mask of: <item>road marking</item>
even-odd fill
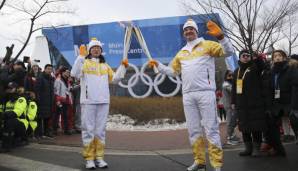
[[[35,170],[36,171],[76,171],[80,171],[79,169],[75,169],[53,164],[37,161],[32,160],[14,156],[12,156],[8,154],[0,154],[1,162],[0,161],[0,166],[12,169],[12,170],[29,171]]]

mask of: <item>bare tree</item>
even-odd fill
[[[288,16],[288,19],[284,28],[282,31],[282,34],[286,40],[288,44],[288,45],[287,49],[289,57],[292,53],[292,49],[296,47],[298,47],[298,43],[297,40],[298,36],[298,32],[297,28],[298,28],[297,20],[297,16]]]
[[[0,4],[0,11],[2,9],[6,1],[7,0],[2,0],[2,2]]]
[[[18,21],[16,22],[20,22],[23,20],[30,20],[29,30],[28,31],[22,46],[12,61],[16,61],[18,58],[22,53],[28,44],[33,33],[45,27],[41,26],[36,23],[42,18],[46,16],[52,15],[63,14],[73,14],[74,10],[69,9],[65,7],[65,3],[69,0],[31,0],[30,4],[31,5],[25,4],[29,2],[25,0],[17,0],[12,3],[7,3],[6,6],[23,14],[25,17]],[[46,26],[49,27],[58,27],[53,25],[52,25],[50,26]]]
[[[193,12],[200,14],[204,11],[204,14],[211,16],[207,18],[215,18],[214,16],[215,12],[220,14],[225,24],[223,25],[221,21],[216,21],[225,30],[226,34],[232,41],[234,46],[237,50],[246,49],[250,50],[252,52],[253,50],[262,51],[266,49],[275,42],[281,40],[280,33],[286,20],[287,16],[291,16],[295,14],[298,6],[298,1],[294,0],[282,0],[284,1],[275,0],[273,5],[272,1],[264,0],[193,0],[189,3],[184,2],[184,5],[188,11]]]

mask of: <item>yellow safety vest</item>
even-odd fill
[[[26,118],[27,102],[25,98],[23,97],[19,97],[16,101],[12,102],[13,101],[9,101],[6,103],[5,112],[12,111],[17,115],[17,119],[24,124],[24,125],[27,131],[28,125],[29,124]]]
[[[2,104],[0,104],[0,112],[1,114],[4,110],[4,105]]]
[[[36,119],[37,113],[37,107],[38,109],[36,102],[32,101],[29,101],[29,103],[27,109],[27,113],[26,115],[29,122],[29,124],[33,131],[37,128],[37,123]]]
[[[2,104],[0,104],[0,115],[3,115],[4,109],[5,106]],[[0,116],[0,128],[4,127],[3,126],[3,120],[1,118],[4,116]]]

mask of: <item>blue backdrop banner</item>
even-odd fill
[[[47,38],[47,39],[57,52],[53,54],[59,54],[59,59],[63,58],[67,61],[69,65],[73,65],[74,61],[77,57],[80,45],[87,45],[90,39],[94,37],[101,41],[103,44],[104,55],[108,64],[114,68],[118,67],[123,55],[123,46],[125,30],[124,23],[126,22],[110,22],[112,23],[107,23],[84,25],[79,26],[63,27],[52,29],[43,29],[42,32]],[[199,35],[210,40],[215,40],[214,38],[206,34],[206,21],[210,19],[219,23],[222,24],[222,23],[218,14],[198,15],[148,19],[131,21],[132,24],[140,28],[152,57],[164,63],[169,63],[178,51],[182,48],[185,43],[182,33],[183,33],[182,27],[186,20],[190,18],[194,19],[198,25],[199,29]],[[133,35],[131,44],[128,55],[129,62],[134,64],[140,66],[148,60],[134,35]],[[229,68],[233,69],[237,66],[236,57],[230,57],[227,61]],[[54,62],[59,63],[59,60]]]

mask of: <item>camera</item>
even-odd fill
[[[24,63],[28,63],[30,59],[30,57],[28,56],[24,56],[23,61]]]

